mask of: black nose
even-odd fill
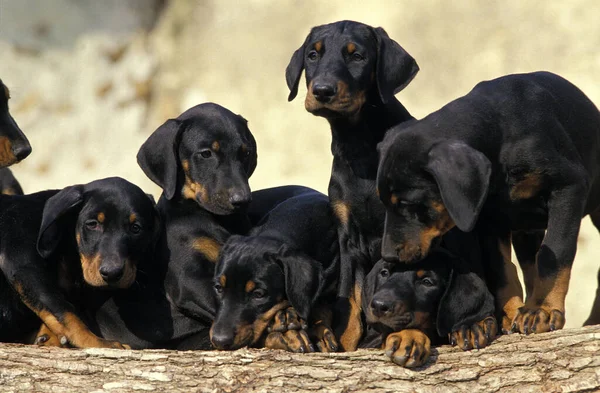
[[[335,86],[328,84],[313,84],[312,91],[313,94],[316,99],[321,102],[327,102],[331,100],[331,98],[335,96],[337,90]]]
[[[221,333],[214,334],[213,332],[211,339],[212,344],[218,349],[223,350],[228,350],[232,348],[234,340],[234,337]]]
[[[124,266],[104,265],[99,268],[100,274],[104,280],[108,283],[113,283],[119,280],[123,276],[124,270]]]
[[[230,195],[229,201],[235,208],[242,207],[247,205],[251,202],[252,198],[251,199],[251,194],[243,192],[235,192]]]
[[[16,158],[20,161],[24,159],[30,154],[32,150],[30,145],[28,144],[19,144],[17,145],[13,145],[12,148],[13,153]]]
[[[391,312],[393,308],[393,304],[392,302],[381,299],[373,299],[371,303],[371,306],[373,314],[377,317],[383,317],[390,313]]]

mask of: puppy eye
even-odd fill
[[[218,293],[219,293],[219,294],[223,292],[223,287],[219,284],[215,284],[214,286],[214,290]]]
[[[308,53],[307,58],[312,61],[316,60],[318,56],[318,52],[316,50],[312,50]]]
[[[436,284],[429,278],[424,278],[421,280],[421,284],[428,287],[434,286]]]
[[[84,225],[85,225],[86,228],[90,230],[97,230],[99,227],[99,222],[96,220],[87,220]]]
[[[359,53],[358,52],[354,52],[352,55],[352,60],[356,61],[360,61],[364,60],[364,56],[363,56]]]
[[[381,277],[387,278],[390,274],[389,270],[385,269],[382,269],[380,272]]]
[[[264,298],[266,295],[266,291],[262,289],[257,289],[252,292],[252,294],[253,298],[257,299]]]
[[[208,149],[201,151],[200,154],[203,158],[210,158],[212,155],[212,151]]]
[[[130,231],[135,234],[136,234],[140,233],[142,229],[141,225],[137,224],[138,223],[134,223],[130,225]]]

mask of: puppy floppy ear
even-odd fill
[[[250,146],[249,148],[251,153],[245,166],[245,170],[248,178],[250,178],[256,168],[257,164],[257,146],[255,138],[250,130],[247,126],[248,122],[245,118],[240,115],[238,115],[242,120],[246,126],[246,134],[247,142]]]
[[[63,233],[67,231],[62,227],[66,223],[64,219],[67,215],[83,203],[83,186],[77,185],[65,188],[47,200],[44,207],[41,226],[38,234],[37,245],[38,253],[44,258],[49,257],[54,251],[62,238]]]
[[[304,66],[305,49],[307,44],[309,40],[310,34],[309,34],[306,39],[302,46],[295,51],[286,69],[286,80],[290,93],[288,97],[288,101],[292,101],[296,97],[298,90],[300,80]]]
[[[315,260],[300,252],[292,251],[283,246],[275,256],[276,261],[281,267],[284,272],[286,293],[288,300],[303,320],[308,320],[314,303],[320,294],[324,280],[323,275],[322,266]]]
[[[178,175],[178,147],[181,133],[184,129],[182,121],[175,119],[169,119],[156,130],[155,130],[141,147],[137,155],[137,160],[138,164],[144,172],[151,180],[162,188],[164,195],[168,200],[172,199],[176,191]]]
[[[440,336],[445,337],[450,333],[457,330],[459,327],[464,325],[469,326],[484,319],[489,316],[493,316],[495,311],[494,300],[484,281],[475,273],[468,271],[460,271],[457,269],[453,269],[450,274],[448,285],[439,303],[437,317],[437,331]]]
[[[410,55],[395,41],[390,38],[383,28],[380,27],[372,29],[377,41],[376,81],[382,103],[386,103],[389,99],[402,90],[409,84],[419,71],[419,67],[414,58]]]
[[[377,284],[377,278],[383,267],[385,263],[383,258],[376,263],[367,275],[365,279],[363,284],[361,301],[362,305],[362,310],[368,310],[371,301],[375,292]]]
[[[433,175],[438,185],[443,202],[450,216],[459,229],[465,232],[471,231],[475,225],[479,214],[488,195],[489,185],[492,168],[491,163],[485,155],[479,151],[462,142],[456,141],[450,141],[437,144],[430,150],[426,170]]]

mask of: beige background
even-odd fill
[[[216,102],[246,117],[259,145],[259,165],[250,183],[254,189],[285,184],[304,184],[326,192],[331,163],[329,130],[326,121],[308,114],[303,108],[304,84],[296,100],[288,104],[284,70],[294,50],[301,45],[311,26],[348,18],[384,28],[418,61],[422,71],[398,97],[416,117],[421,117],[470,90],[479,81],[510,73],[545,69],[565,76],[585,91],[593,101],[600,105],[600,6],[596,0],[544,1],[471,1],[452,2],[440,0],[363,2],[350,0],[308,1],[274,0],[228,1],[171,1],[151,0],[102,1],[36,0],[6,0],[0,2],[0,76],[10,88],[13,98],[10,103],[13,115],[32,142],[33,154],[13,169],[27,193],[115,175],[122,176],[158,195],[158,188],[146,179],[134,160],[138,148],[153,129],[190,106],[206,101]],[[584,223],[567,303],[567,326],[579,326],[588,315],[596,286],[599,236],[586,218]]]

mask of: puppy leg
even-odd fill
[[[430,348],[431,344],[429,337],[424,333],[419,330],[413,329],[408,329],[388,335],[386,339],[385,346],[385,353],[395,364],[409,368],[417,367],[423,365],[429,357],[431,352]]]
[[[40,261],[36,258],[32,258],[30,262],[22,262],[16,261],[15,265],[20,267],[9,275],[6,276],[11,278],[11,284],[18,293],[21,299],[42,321],[53,334],[63,343],[66,337],[66,343],[79,348],[97,347],[104,348],[119,348],[124,349],[129,347],[117,342],[105,340],[94,335],[78,316],[74,312],[74,307],[66,300],[58,289],[58,284],[49,278],[52,274],[43,268],[47,261]]]
[[[587,195],[587,190],[582,181],[568,187],[552,191],[548,203],[548,226],[546,234],[537,256],[536,277],[531,298],[527,299],[525,306],[520,308],[513,324],[513,330],[526,334],[533,333],[538,333],[561,329],[565,323],[565,298],[568,290],[571,268],[576,252],[578,235],[585,201],[580,195]]]
[[[545,234],[543,230],[541,231],[518,231],[512,232],[512,243],[520,266],[523,272],[527,300],[532,295],[534,283],[536,275],[535,271],[536,267],[535,263],[536,259],[536,255],[539,250]]]
[[[483,256],[483,260],[487,261],[486,266],[486,280],[490,290],[495,295],[497,319],[501,324],[502,333],[507,334],[511,332],[514,319],[518,313],[519,308],[523,306],[523,291],[517,273],[516,267],[511,260],[511,236],[508,230],[502,234],[490,235],[481,235]]]

